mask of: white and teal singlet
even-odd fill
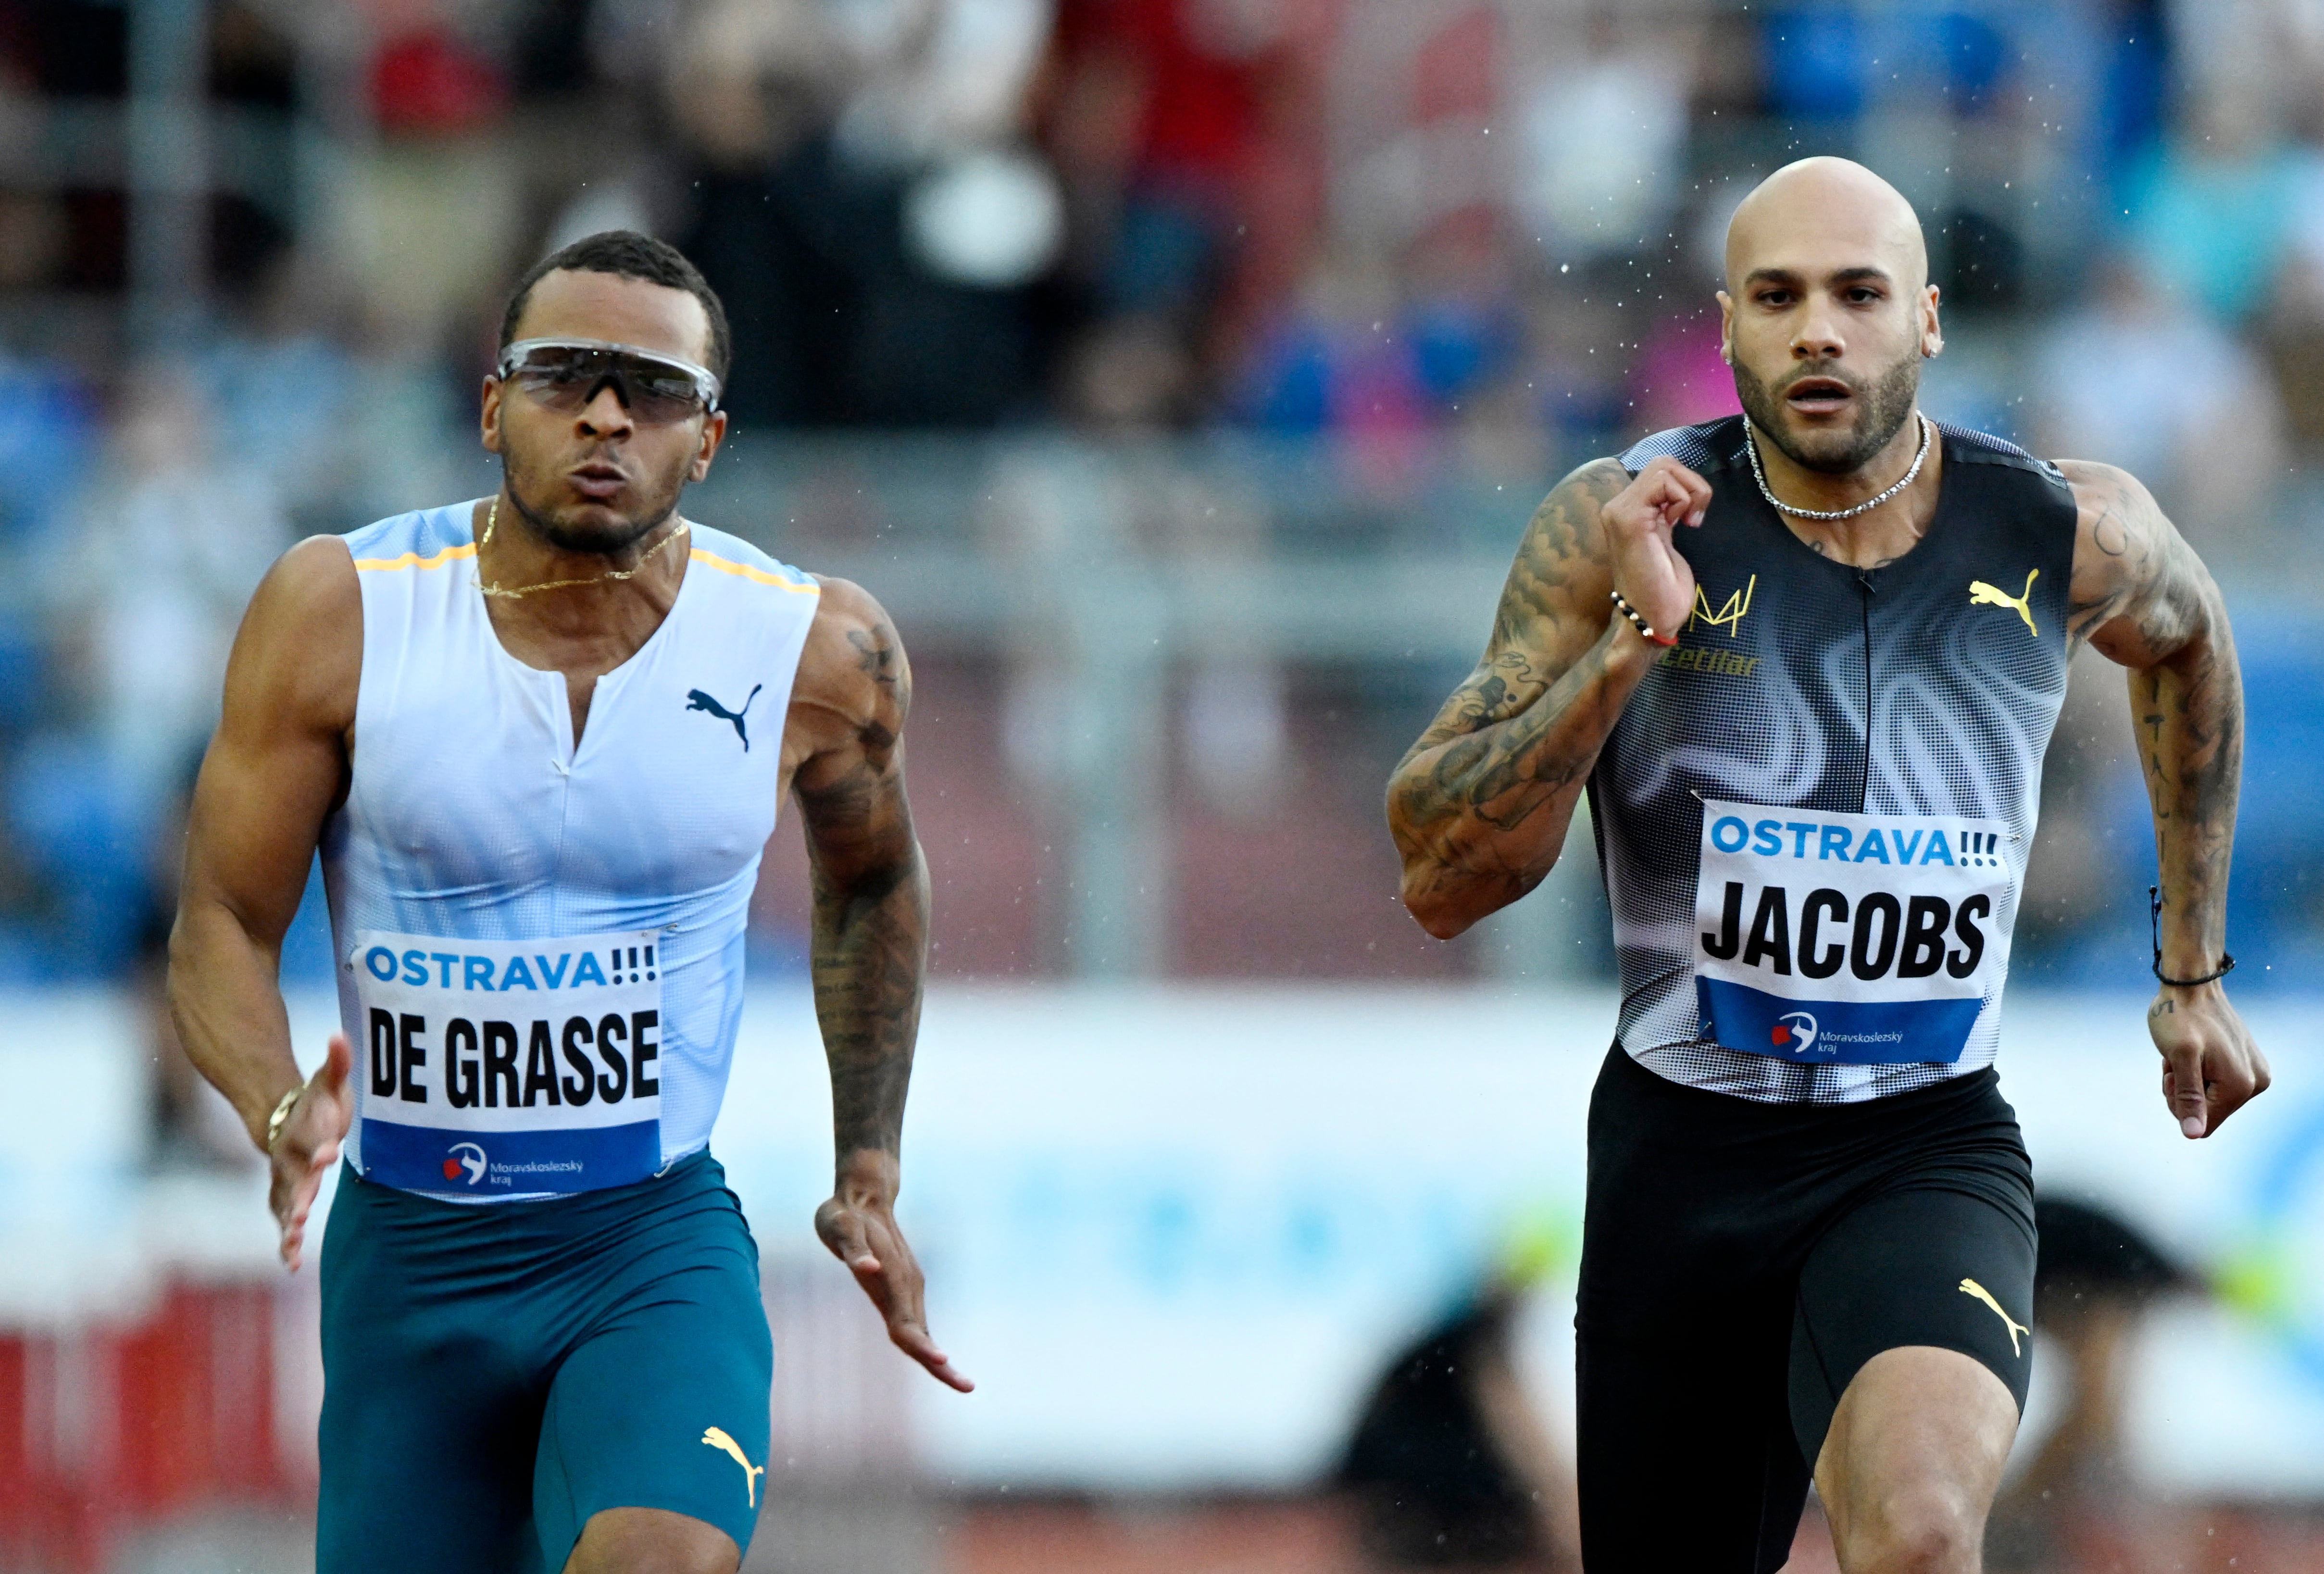
[[[364,643],[349,796],[326,825],[321,845],[344,1026],[355,1051],[356,1114],[345,1151],[367,1180],[444,1198],[495,1202],[594,1190],[642,1180],[706,1145],[724,1092],[742,1006],[747,907],[778,807],[782,732],[796,668],[819,601],[819,584],[730,535],[695,525],[680,591],[663,622],[628,661],[598,679],[576,748],[563,675],[522,665],[499,643],[476,578],[471,502],[380,520],[346,537],[361,589]]]

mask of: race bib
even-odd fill
[[[2023,860],[2004,823],[1985,817],[1857,815],[1766,807],[1705,798],[1694,957],[1702,1036],[1728,1048],[1811,1063],[1882,1064],[1957,1062],[1987,1002],[1997,997],[2007,968],[2008,935],[1996,917],[2009,913]]]
[[[362,1088],[360,1151],[365,1177],[398,1188],[484,1196],[595,1190],[645,1179],[660,1168],[660,990],[657,931],[524,942],[454,940],[364,931],[347,959],[362,1009],[363,1035],[356,1046]]]

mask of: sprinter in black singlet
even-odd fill
[[[1744,416],[1661,434],[1570,475],[1540,508],[1518,552],[1485,657],[1396,772],[1388,804],[1412,912],[1444,937],[1527,893],[1557,861],[1577,798],[1588,790],[1623,975],[1619,1034],[1593,1092],[1577,1332],[1582,1541],[1591,1572],[1773,1570],[1784,1564],[1812,1477],[1845,1570],[1971,1570],[2027,1387],[2034,1246],[2030,1164],[1993,1068],[2013,925],[2070,653],[2085,640],[2128,669],[2165,894],[2151,1027],[2173,1118],[2200,1138],[2267,1085],[2266,1063],[2218,984],[2243,713],[2228,621],[2211,577],[2135,479],[2103,465],[2042,462],[1997,439],[1935,425],[1918,411],[1920,363],[1943,347],[1919,223],[1901,196],[1859,165],[1814,158],[1777,171],[1739,207],[1729,232],[1720,308]]]

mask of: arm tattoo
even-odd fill
[[[1627,473],[1609,460],[1580,469],[1556,488],[1535,514],[1510,571],[1486,655],[1397,767],[1389,787],[1389,822],[1405,857],[1408,897],[1483,881],[1504,888],[1504,902],[1524,893],[1554,857],[1565,819],[1631,689],[1610,674],[1610,625],[1603,588],[1611,582],[1597,511],[1630,483]],[[1545,860],[1536,842],[1552,839]]]
[[[908,709],[909,679],[908,667],[899,659],[901,650],[892,626],[883,620],[870,630],[850,630],[845,637],[857,654],[859,669],[875,685],[894,695],[893,703]]]
[[[1516,831],[1556,793],[1585,775],[1595,761],[1596,747],[1584,750],[1541,747],[1582,719],[1585,732],[1609,731],[1615,715],[1604,713],[1606,653],[1596,646],[1547,686],[1529,682],[1530,693],[1521,707],[1497,705],[1480,712],[1480,724],[1411,762],[1420,768],[1399,783],[1406,806],[1420,804],[1457,809],[1498,830]],[[1546,692],[1546,704],[1530,703]],[[1488,689],[1498,686],[1498,679],[1488,679]]]
[[[916,1043],[925,957],[927,902],[927,880],[915,846],[910,860],[843,886],[819,862],[814,872],[812,972],[816,1008],[832,1081],[835,1149],[840,1156],[866,1149],[897,1153]]]
[[[917,1035],[927,946],[929,887],[904,791],[899,742],[910,690],[909,669],[892,627],[884,621],[846,633],[873,701],[830,771],[798,787],[812,866],[813,905],[810,975],[832,1082],[835,1147],[841,1158],[859,1150],[898,1151]]]
[[[1572,605],[1574,584],[1603,554],[1595,538],[1597,509],[1628,484],[1628,477],[1609,461],[1586,467],[1553,492],[1534,515],[1512,566],[1496,616],[1488,652],[1476,671],[1460,686],[1406,759],[1406,764],[1434,747],[1517,715],[1548,688],[1552,677],[1545,668],[1545,655],[1579,610]],[[1592,604],[1588,612],[1602,627],[1607,615]]]
[[[2164,909],[2166,971],[2181,977],[2212,969],[2225,945],[2225,907],[2240,777],[2243,724],[2241,686],[2235,652],[2223,619],[2208,625],[2165,659],[2129,676],[2134,711],[2144,725],[2143,765],[2153,816]],[[2172,960],[2176,955],[2204,959],[2196,966]]]
[[[2207,569],[2142,486],[2120,471],[2084,465],[2070,472],[2081,516],[2069,618],[2070,637],[2078,644],[2085,640],[2129,670],[2134,738],[2153,816],[2163,891],[2166,971],[2209,971],[2224,945],[2224,912],[2240,775],[2244,717],[2239,668],[2222,600]]]
[[[2107,631],[2103,643],[2110,656],[2130,638],[2160,648],[2176,647],[2195,611],[2189,595],[2194,579],[2205,578],[2200,564],[2142,485],[2124,473],[2107,466],[2076,465],[2071,472],[2080,516],[2074,568],[2069,600],[2069,639],[2072,649]],[[2137,626],[2118,625],[2117,619],[2135,609]]]

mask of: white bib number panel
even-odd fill
[[[1957,1062],[1987,1002],[1997,1000],[2006,971],[2009,939],[2006,923],[2022,872],[2022,851],[2001,821],[1983,817],[1842,814],[1705,800],[1694,947],[1702,1036],[1728,1048],[1809,1063],[1880,1064]]]
[[[580,1192],[644,1180],[660,1169],[660,977],[657,931],[521,942],[452,939],[362,931],[347,958],[362,1008],[363,1036],[356,1045],[363,1172],[368,1179],[401,1189],[479,1196]]]

